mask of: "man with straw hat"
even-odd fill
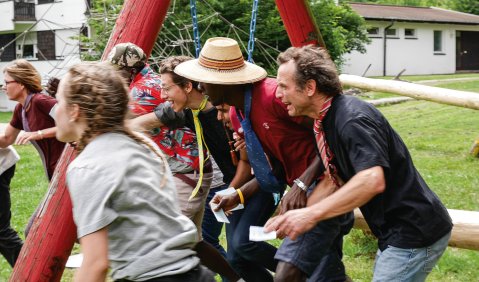
[[[271,201],[274,194],[282,194],[281,183],[288,183],[292,188],[282,201],[281,212],[285,212],[289,209],[304,207],[306,203],[306,194],[309,186],[320,177],[316,173],[320,164],[316,151],[314,137],[312,133],[310,120],[302,117],[294,118],[289,116],[286,106],[275,97],[277,85],[275,80],[266,78],[266,72],[263,68],[244,61],[239,45],[235,40],[227,38],[211,38],[205,44],[198,59],[185,62],[175,67],[175,73],[195,81],[199,81],[214,105],[218,106],[224,104],[235,106],[245,116],[242,122],[249,159],[256,177],[229,196],[217,196],[212,201],[218,204],[218,209],[228,210],[244,201],[246,211],[253,205],[263,204],[255,200],[258,194],[269,193]],[[351,214],[345,214],[321,223],[314,229],[295,241],[286,239],[274,257],[280,261],[276,270],[275,281],[303,281],[308,277],[313,281],[346,281],[344,266],[341,261],[342,253],[342,235],[347,234],[352,226]],[[246,271],[255,259],[245,255],[243,245],[250,246],[247,236],[249,227],[244,221],[235,231],[234,244],[228,248],[230,262],[248,282]],[[256,219],[250,219],[256,221],[254,225],[265,225]]]

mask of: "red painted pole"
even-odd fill
[[[316,24],[312,14],[307,0],[275,0],[276,4],[288,35],[291,42],[292,46],[299,47],[311,44],[317,45],[325,47],[325,45],[320,32]]]
[[[131,42],[142,48],[148,56],[151,52],[170,5],[170,0],[127,0],[124,4],[123,8],[116,22],[115,27],[108,43],[104,51],[102,59],[104,60],[113,46],[119,43]]]
[[[60,159],[49,187],[49,191],[40,211],[35,219],[10,278],[10,282],[55,282],[60,281],[68,257],[76,239],[76,227],[73,220],[71,202],[65,180],[67,165],[76,157],[73,147],[67,146]],[[103,55],[103,60],[109,51],[115,44],[123,42],[132,42],[143,48],[146,54],[150,54],[162,24],[170,3],[170,0],[126,0]]]

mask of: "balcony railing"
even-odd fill
[[[35,12],[35,3],[16,2],[15,0],[14,5],[14,20],[17,21],[36,21]]]

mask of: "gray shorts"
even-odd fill
[[[285,239],[275,255],[275,259],[295,265],[309,277],[309,281],[344,281],[346,277],[344,266],[342,262],[342,250],[343,236],[349,233],[353,225],[355,215],[351,212],[346,214],[320,222],[317,226],[310,231],[300,236],[294,241],[288,238]]]

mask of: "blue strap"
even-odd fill
[[[245,93],[245,115],[243,120],[240,115],[238,115],[244,132],[246,148],[249,160],[255,174],[255,176],[263,191],[278,194],[282,194],[285,188],[285,183],[279,181],[273,173],[269,163],[264,152],[264,150],[259,140],[252,127],[249,117],[251,109],[252,92],[250,84]],[[279,195],[275,195],[275,202],[279,200]]]
[[[250,24],[250,32],[248,44],[248,62],[252,63],[253,61],[253,55],[255,39],[254,35],[256,27],[256,21],[258,5],[259,0],[254,0],[253,3],[252,14]]]
[[[190,0],[190,11],[192,19],[193,25],[193,33],[195,45],[195,50],[196,58],[198,58],[201,49],[201,45],[199,33],[197,18],[196,4],[196,0]]]

